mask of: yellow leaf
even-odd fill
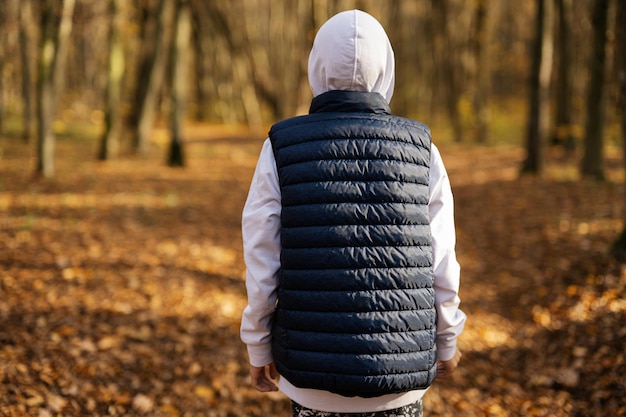
[[[31,393],[34,395],[25,400],[26,405],[31,406],[37,406],[43,404],[45,400],[44,399],[41,395],[35,393]]]
[[[196,387],[194,391],[197,396],[203,399],[209,403],[210,405],[214,405],[217,401],[215,391],[210,387],[201,385]]]
[[[65,406],[66,406],[68,401],[64,398],[60,396],[51,394],[49,396],[48,394],[47,404],[48,408],[49,408],[53,411],[58,412],[62,411]]]
[[[170,404],[164,404],[159,407],[160,411],[169,415],[177,417],[180,415],[180,411]]]
[[[97,345],[100,350],[107,350],[118,347],[122,344],[122,338],[115,336],[106,336],[104,337],[98,341]]]
[[[206,386],[201,385],[196,387],[194,391],[195,391],[196,395],[203,398],[212,398],[216,395],[215,394],[212,388],[207,386]]]

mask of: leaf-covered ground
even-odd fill
[[[60,140],[57,149],[57,178],[52,181],[33,181],[33,148],[12,138],[0,138],[0,416],[288,416],[290,403],[280,394],[264,395],[249,389],[245,349],[238,337],[240,314],[245,304],[244,269],[241,252],[240,215],[262,140],[223,131],[187,146],[189,166],[185,169],[164,168],[164,150],[156,146],[149,158],[122,158],[102,164],[92,160],[96,149],[91,142]],[[523,152],[513,148],[473,148],[458,146],[440,146],[451,178],[456,199],[458,254],[463,270],[461,297],[469,319],[460,346],[465,355],[454,380],[436,383],[425,398],[425,416],[626,416],[626,299],[626,271],[607,257],[608,248],[622,227],[623,192],[618,161],[609,160],[618,180],[601,183],[570,180],[572,167],[553,157],[546,179],[518,178],[517,171]]]

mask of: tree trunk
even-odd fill
[[[553,49],[552,28],[552,0],[537,0],[536,35],[535,42],[532,52],[532,64],[530,78],[529,107],[529,116],[526,145],[527,155],[522,167],[522,173],[541,174],[543,167],[543,142],[547,135],[549,126],[549,87],[552,68],[552,53]]]
[[[622,113],[622,160],[624,165],[624,169],[626,169],[626,23],[626,2],[622,1],[618,1],[617,4],[616,22],[620,22],[615,25],[616,37],[616,42],[615,55],[619,61],[618,62],[618,74],[620,90],[619,97],[620,106]],[[624,226],[626,229],[626,203],[624,206]]]
[[[54,13],[54,0],[47,0],[42,4],[41,17],[41,40],[39,52],[39,68],[37,88],[38,114],[38,142],[37,165],[36,169],[38,174],[45,177],[50,177],[54,176],[54,135],[52,129],[53,107],[53,74],[54,52],[56,52],[56,47]]]
[[[192,39],[196,84],[193,90],[196,104],[193,117],[197,121],[208,119],[208,113],[206,110],[206,105],[209,99],[209,95],[207,86],[211,83],[208,80],[209,77],[204,66],[205,57],[210,54],[210,48],[205,48],[205,44],[202,27],[204,26],[205,22],[202,15],[203,8],[198,6],[195,2],[190,5],[192,8]]]
[[[9,75],[14,71],[13,56],[13,52],[16,48],[15,42],[12,29],[15,25],[19,6],[16,0],[4,0],[0,9],[0,135],[6,126],[7,104],[10,109],[12,99],[10,96],[11,92],[9,90],[12,84]]]
[[[5,112],[4,87],[4,68],[8,61],[7,40],[7,30],[0,30],[0,134],[2,134],[4,127]],[[9,19],[7,15],[7,11],[5,5],[0,9],[0,29],[6,28]]]
[[[573,86],[572,75],[573,66],[572,55],[571,24],[572,26],[572,0],[557,0],[557,6],[559,27],[558,34],[558,74],[556,78],[556,115],[555,126],[552,137],[552,145],[562,145],[570,155],[573,153],[576,145],[572,125],[573,121],[572,90]]]
[[[134,77],[134,91],[132,100],[131,113],[128,118],[128,127],[133,133],[133,142],[136,126],[138,125],[139,115],[148,87],[150,69],[152,65],[156,35],[156,22],[158,19],[158,13],[152,5],[153,1],[147,0],[140,0],[140,4],[138,7],[138,16],[140,51],[140,55],[137,60],[137,68]],[[134,148],[134,143],[131,143],[131,148]]]
[[[593,7],[592,19],[593,31],[593,39],[590,66],[590,80],[588,85],[587,104],[587,115],[584,145],[584,152],[581,167],[581,173],[583,177],[604,180],[603,165],[603,130],[605,107],[605,77],[608,16],[609,0],[596,0]]]
[[[35,136],[33,85],[33,70],[32,66],[34,31],[34,25],[32,13],[32,6],[30,0],[20,0],[18,10],[20,55],[22,71],[22,86],[23,114],[23,131],[22,136],[24,141],[27,142]]]
[[[121,15],[120,10],[121,0],[110,0],[109,6],[110,20],[109,47],[108,78],[106,96],[105,130],[100,140],[100,145],[97,157],[98,160],[108,160],[119,149],[121,123],[120,122],[121,86],[124,72],[125,60],[123,48],[120,37],[121,25]]]
[[[153,128],[157,113],[158,100],[165,74],[168,57],[168,47],[171,37],[171,17],[173,14],[173,7],[175,2],[172,0],[160,0],[159,3],[157,22],[154,38],[154,51],[149,64],[147,73],[141,73],[139,78],[146,76],[147,87],[142,97],[139,97],[136,124],[134,128],[132,144],[132,152],[143,154],[147,152],[149,137]]]
[[[174,36],[170,54],[170,92],[171,96],[170,103],[170,126],[171,136],[167,164],[173,167],[181,167],[185,165],[185,159],[183,149],[181,130],[185,111],[187,96],[187,86],[189,75],[189,61],[191,26],[191,13],[189,4],[187,0],[177,0],[176,11]]]
[[[60,90],[64,64],[66,58],[69,38],[71,31],[75,0],[62,0],[60,18],[57,24],[55,9],[56,0],[45,0],[42,5],[41,42],[40,48],[38,84],[38,144],[36,174],[48,178],[54,177],[54,159],[55,137],[52,124],[54,116],[58,91]]]
[[[452,36],[449,24],[449,7],[448,0],[433,0],[433,11],[435,15],[434,20],[439,30],[440,41],[438,51],[440,58],[439,66],[443,77],[441,84],[443,88],[444,99],[449,119],[452,126],[455,141],[462,142],[464,137],[463,127],[459,110],[459,101],[461,94],[459,85],[458,64],[454,54],[456,49],[453,44]]]
[[[620,89],[619,98],[621,114],[622,146],[624,168],[626,171],[626,25],[622,23],[626,21],[626,2],[619,0],[617,4],[616,22],[622,22],[615,25],[616,34],[616,51],[615,56],[618,60],[617,64]],[[617,241],[613,243],[612,253],[615,258],[622,263],[626,263],[626,192],[623,208],[623,229]],[[626,181],[624,185],[626,188]]]
[[[475,133],[477,141],[485,144],[488,140],[488,130],[490,117],[488,104],[490,71],[489,62],[486,46],[488,45],[488,20],[487,22],[488,13],[487,0],[477,0],[475,15],[475,31],[473,39],[474,44],[475,78],[475,88],[473,100],[474,109],[476,117],[476,129]]]

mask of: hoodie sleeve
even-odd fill
[[[248,303],[243,313],[240,333],[242,341],[247,345],[250,363],[254,366],[265,366],[273,361],[271,351],[271,329],[277,294],[277,275],[280,265],[280,229],[281,197],[276,166],[270,142],[268,138],[263,145],[242,215],[242,232],[244,256],[246,267],[246,286],[248,297]]]
[[[456,236],[454,218],[454,203],[451,188],[446,170],[437,147],[433,144],[431,148],[430,193],[429,208],[433,246],[433,257],[435,304],[437,312],[437,354],[439,360],[448,360],[452,358],[456,350],[457,337],[462,333],[467,316],[459,308],[460,300],[459,296],[460,274],[460,268],[455,252]]]

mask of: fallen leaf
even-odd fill
[[[107,350],[120,347],[123,342],[123,338],[116,336],[105,336],[98,341],[97,344],[98,349],[103,350]]]
[[[141,412],[147,413],[152,411],[154,407],[154,403],[151,398],[143,394],[137,394],[132,401],[132,407],[137,410]]]

